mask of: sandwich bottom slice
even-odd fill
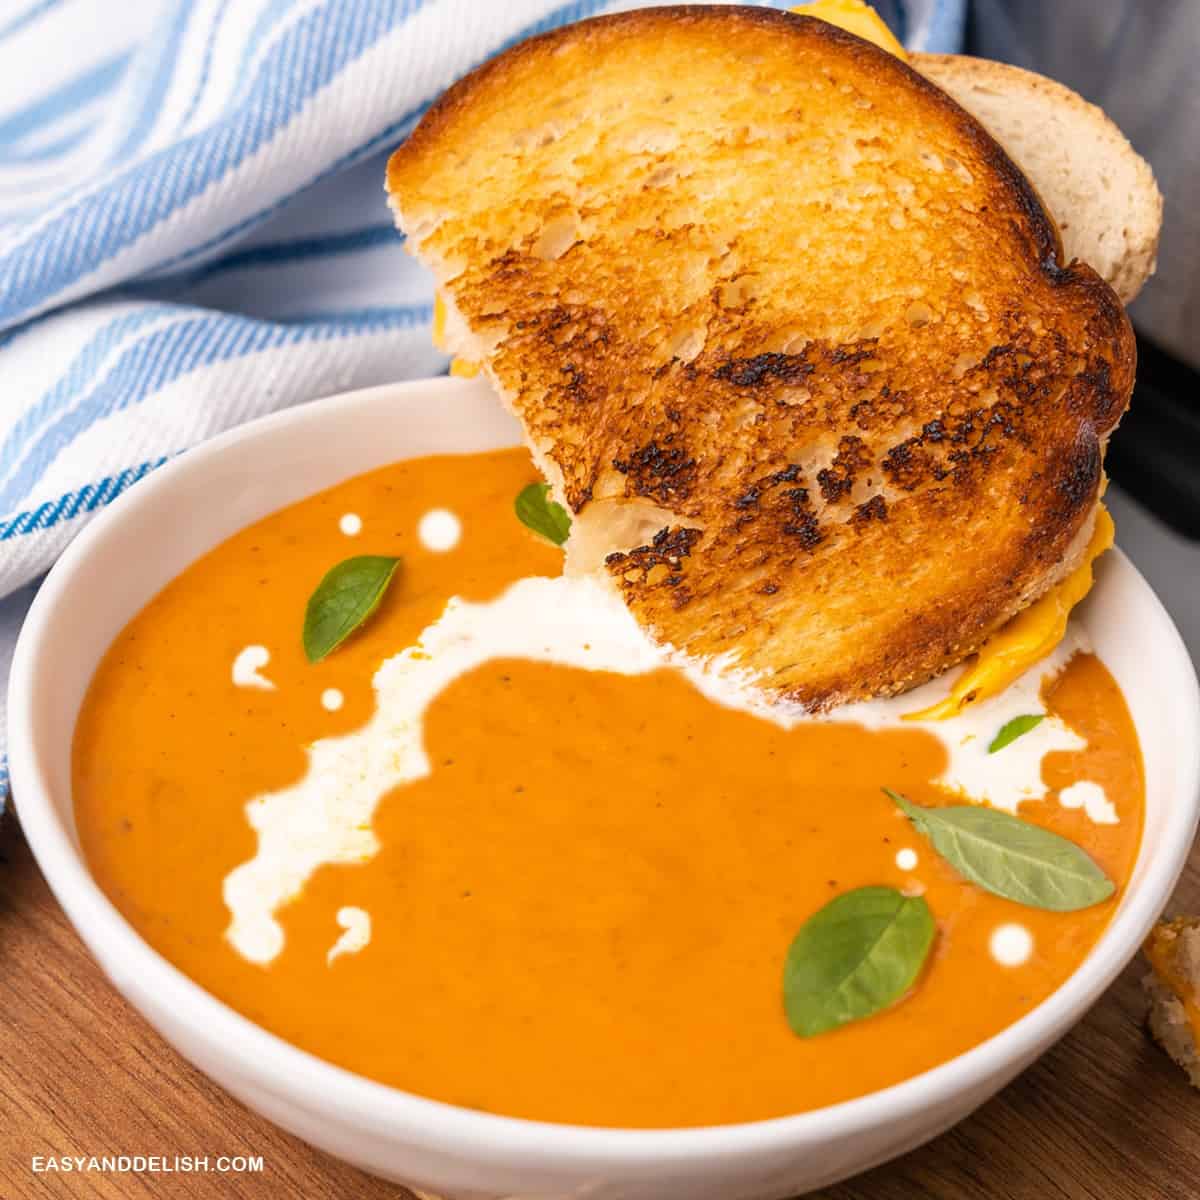
[[[1143,987],[1149,1000],[1148,1024],[1151,1034],[1172,1059],[1185,1070],[1193,1086],[1200,1087],[1200,917],[1188,916],[1158,922],[1145,944],[1144,951],[1152,969],[1143,979]]]

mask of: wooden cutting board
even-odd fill
[[[115,992],[84,949],[50,893],[11,815],[0,819],[0,1196],[7,1200],[63,1196],[113,1198],[267,1197],[410,1200],[411,1193],[353,1169],[291,1137],[245,1109],[186,1063]],[[948,1134],[904,1158],[821,1194],[824,1200],[1075,1200],[1191,1200],[1200,1195],[1200,1095],[1145,1037],[1138,980],[1144,968],[1136,962],[1069,1037],[989,1104]],[[103,1154],[262,1155],[262,1174],[54,1175],[32,1173],[33,1155]],[[1200,909],[1200,853],[1196,853],[1171,907],[1180,911]]]

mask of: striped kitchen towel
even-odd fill
[[[6,682],[13,642],[38,580],[92,515],[174,454],[242,421],[324,394],[443,371],[446,361],[430,346],[431,292],[427,278],[403,253],[381,192],[385,160],[445,85],[507,45],[554,26],[637,4],[604,0],[7,0],[0,6],[0,555],[0,683]],[[965,0],[879,0],[878,9],[910,47],[947,51],[959,46]]]

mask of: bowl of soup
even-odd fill
[[[1002,693],[947,722],[916,719],[947,692],[949,678],[902,697],[814,717],[765,707],[729,673],[664,655],[596,578],[565,571],[561,543],[570,519],[549,502],[514,424],[482,380],[435,379],[334,397],[263,419],[184,454],[121,497],[73,543],[40,590],[17,647],[10,691],[11,770],[18,815],[41,868],[71,920],[116,987],[189,1059],[245,1103],[324,1150],[430,1194],[458,1197],[771,1198],[819,1187],[913,1148],[971,1112],[1071,1027],[1129,961],[1169,896],[1195,832],[1200,790],[1200,695],[1184,645],[1151,590],[1118,550],[1098,561],[1096,585],[1058,648]],[[1033,836],[1033,873],[977,831],[950,827],[967,806]],[[1076,855],[1064,869],[1037,858],[1045,838]],[[879,934],[846,947],[845,931],[866,919]],[[1005,871],[1031,892],[1005,894]]]

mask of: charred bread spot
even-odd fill
[[[1089,265],[1076,261],[1061,273],[1061,287],[1079,294],[1081,301],[1090,310],[1086,325],[1087,340],[1093,346],[1106,348],[1103,353],[1090,355],[1080,374],[1086,382],[1090,380],[1098,387],[1089,407],[1098,435],[1103,437],[1115,427],[1125,409],[1132,389],[1137,359],[1136,342],[1128,316],[1118,298]]]
[[[664,564],[676,570],[684,558],[688,557],[703,532],[699,529],[679,526],[661,528],[649,544],[636,547],[628,551],[611,553],[604,559],[610,570],[635,568],[646,570]]]
[[[876,396],[857,401],[849,410],[848,417],[862,432],[868,432],[877,427],[887,427],[892,426],[906,418],[913,409],[912,398],[904,392],[883,384]]]
[[[874,521],[886,521],[888,516],[887,502],[881,494],[876,494],[856,508],[850,520],[855,525],[860,526],[868,524]]]
[[[906,491],[914,491],[932,476],[934,463],[930,455],[922,449],[921,437],[912,437],[890,448],[883,457],[881,469],[894,486]]]
[[[582,404],[593,402],[597,397],[593,396],[589,390],[585,373],[576,363],[565,363],[559,370],[561,375],[566,377],[561,389],[569,400],[577,404]]]
[[[673,590],[672,604],[677,610],[689,602],[692,593],[683,584],[682,566],[703,533],[698,529],[679,526],[660,529],[650,544],[640,546],[628,551],[609,554],[604,561],[607,569],[627,594],[634,590],[642,593],[663,587]]]
[[[1102,452],[1097,440],[1085,433],[1054,467],[1053,488],[1061,500],[1060,519],[1066,521],[1089,509],[1094,500],[1099,485],[1102,469]]]
[[[833,365],[847,364],[852,365],[874,357],[878,341],[876,337],[849,344],[835,347],[828,355],[828,361]]]
[[[838,451],[828,468],[823,469],[817,473],[817,480],[822,496],[827,502],[832,503],[849,493],[853,488],[859,472],[870,467],[872,460],[871,454],[862,438],[848,434],[840,440]]]
[[[1075,415],[1088,417],[1101,429],[1107,429],[1112,420],[1111,413],[1115,398],[1115,392],[1110,365],[1106,359],[1097,357],[1091,360],[1086,368],[1078,373],[1068,390],[1068,406]]]
[[[972,410],[949,419],[949,430],[948,441],[950,445],[961,448],[970,444],[977,433],[978,423],[985,415],[982,410]],[[912,440],[920,443],[920,438]]]
[[[783,519],[781,527],[783,534],[798,541],[801,547],[807,550],[813,550],[824,538],[807,489],[802,487],[793,487],[783,490],[780,495]]]
[[[612,467],[626,476],[635,494],[652,497],[664,505],[677,498],[686,498],[695,475],[696,462],[683,445],[676,444],[677,434],[671,431],[659,440],[652,440],[634,451],[628,458],[613,458]]]
[[[761,387],[765,384],[774,381],[792,384],[800,382],[815,370],[806,353],[790,354],[772,352],[760,354],[750,358],[730,359],[712,373],[714,379],[730,382],[738,387]]]
[[[976,373],[989,373],[1004,358],[1012,353],[1013,345],[1006,343],[992,346],[976,366],[971,369]]]
[[[785,483],[791,483],[801,479],[802,471],[798,464],[790,464],[787,466],[767,477],[767,486],[774,486]]]
[[[657,532],[653,541],[654,551],[675,559],[680,559],[689,555],[695,543],[699,540],[701,533],[700,529],[677,526],[663,529]]]
[[[951,452],[947,457],[947,461],[951,464],[949,472],[949,476],[956,487],[963,488],[968,484],[971,475],[972,455],[971,451],[959,449]]]
[[[760,478],[754,482],[743,492],[734,499],[733,504],[734,508],[740,510],[754,509],[758,507],[765,493],[783,484],[794,483],[802,477],[802,468],[797,464],[791,464]]]
[[[817,475],[817,481],[822,497],[828,502],[834,502],[850,491],[853,485],[853,478],[830,467],[819,471]]]

